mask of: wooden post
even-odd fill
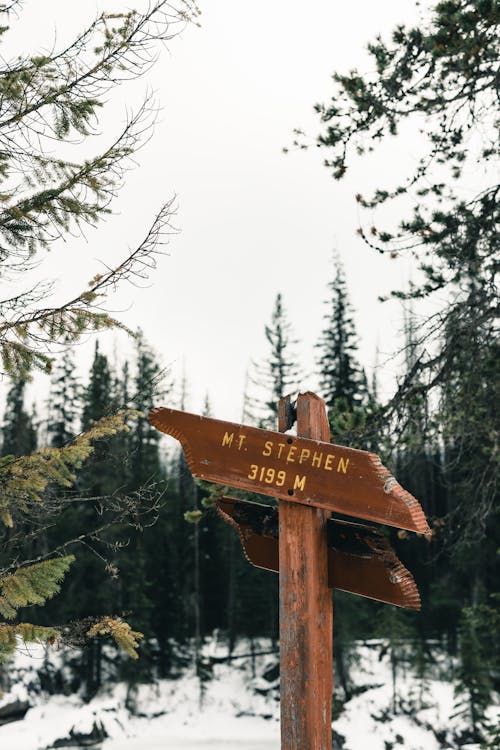
[[[316,508],[281,500],[279,504],[279,568],[280,616],[281,750],[332,750],[331,716],[333,684],[333,612],[331,591],[328,587],[328,551],[325,525],[330,513]],[[324,401],[311,392],[297,396],[297,435],[327,442],[331,439]],[[288,427],[289,401],[288,397],[280,400],[278,429],[283,433]]]

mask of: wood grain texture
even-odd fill
[[[328,557],[326,524],[330,514],[324,510],[284,501],[279,503],[280,645],[281,750],[332,750],[331,718],[333,683],[333,612],[331,592],[328,586]],[[299,436],[327,442],[330,434],[323,400],[311,393],[298,395],[297,406],[297,432]],[[280,427],[286,429],[287,423],[282,421],[282,415],[288,412],[281,400],[279,412]]]
[[[164,407],[153,409],[149,415],[150,422],[159,430],[173,436],[181,442],[190,471],[199,478],[296,503],[304,504],[421,533],[429,532],[429,528],[421,507],[417,500],[403,488],[383,465],[376,454],[335,445],[312,435],[326,435],[328,426],[315,401],[307,404],[299,400],[297,407],[298,419],[320,419],[320,428],[307,435],[292,436],[191,414]],[[288,424],[290,413],[289,408],[287,414],[283,411],[284,426]]]
[[[412,610],[420,610],[420,598],[414,578],[398,559],[383,532],[374,527],[331,518],[327,522],[328,570],[329,587]],[[245,556],[255,566],[275,572],[279,572],[279,528],[278,509],[264,504],[224,496],[215,504],[220,517],[234,527],[240,537]]]

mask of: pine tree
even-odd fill
[[[150,537],[157,538],[157,533],[143,527],[141,519],[137,518],[136,523],[125,528],[123,538],[124,550],[118,557],[118,566],[120,570],[120,608],[130,613],[129,620],[146,635],[143,643],[140,669],[134,668],[132,676],[135,681],[150,676],[154,658],[151,640],[153,636],[158,639],[159,648],[165,648],[165,635],[171,629],[154,610],[153,597],[161,598],[170,584],[171,578],[168,561],[165,557],[169,548],[167,540],[158,539],[156,547],[149,544]],[[164,399],[169,389],[157,356],[147,343],[141,331],[136,338],[136,361],[130,401],[139,415],[128,433],[127,480],[129,490],[142,494],[151,488],[155,496],[161,498],[165,490],[166,474],[160,455],[160,433],[151,426],[147,418],[147,414],[152,405]],[[154,525],[159,524],[165,535],[167,510],[164,502],[160,501],[153,517],[148,519],[148,525],[154,521]],[[160,629],[160,621],[166,632],[162,633]],[[164,603],[158,602],[161,611]]]
[[[171,388],[171,384],[165,383],[165,374],[158,362],[158,358],[146,342],[143,334],[139,332],[136,342],[136,372],[133,385],[134,394],[131,400],[132,405],[140,414],[130,435],[131,465],[131,479],[134,490],[144,485],[164,478],[160,460],[159,446],[160,434],[148,421],[147,414],[152,405],[164,399]]]
[[[318,360],[320,389],[328,410],[331,414],[342,405],[344,411],[352,412],[365,403],[367,396],[366,376],[357,360],[358,345],[352,310],[349,300],[344,270],[340,261],[337,257],[335,277],[329,285],[331,293],[328,302],[328,312],[325,317],[326,323],[318,344],[320,355]]]
[[[403,378],[412,377],[412,387],[404,401],[397,406],[395,415],[384,430],[386,452],[388,463],[393,465],[395,473],[402,485],[421,500],[426,515],[433,523],[446,513],[445,504],[444,480],[442,469],[442,447],[433,427],[433,418],[424,383],[417,377],[411,375],[421,355],[421,347],[418,341],[414,312],[408,304],[404,309],[404,333],[405,337]],[[427,615],[419,624],[418,640],[425,640],[432,632],[432,623],[435,615],[430,597],[430,584],[436,585],[438,578],[447,576],[447,564],[444,559],[437,565],[436,556],[442,547],[440,538],[424,542],[420,537],[401,532],[394,538],[394,545],[419,582],[419,590]],[[418,664],[420,657],[421,644],[417,644],[414,656]],[[435,597],[437,606],[442,608],[445,597]]]
[[[32,419],[25,409],[24,400],[26,381],[21,379],[13,381],[7,395],[6,407],[2,429],[2,455],[22,456],[30,453],[36,449],[37,440],[36,431],[33,425]]]
[[[110,89],[146,72],[154,60],[156,43],[171,37],[176,27],[190,19],[195,11],[187,0],[181,0],[177,8],[165,0],[155,0],[143,14],[135,10],[102,14],[63,49],[29,54],[2,64],[0,72],[0,105],[2,208],[0,219],[0,232],[2,236],[1,270],[17,280],[58,239],[68,233],[82,231],[86,225],[94,226],[109,214],[109,203],[116,193],[133,154],[152,125],[150,100],[146,100],[109,145],[96,155],[81,161],[66,152],[83,136],[87,141],[100,134],[99,113]],[[37,283],[26,291],[2,301],[2,321],[0,327],[0,349],[4,371],[25,377],[33,366],[49,371],[53,346],[65,338],[67,342],[78,340],[85,331],[121,325],[101,308],[104,296],[120,280],[144,274],[146,267],[151,267],[158,243],[165,239],[172,207],[171,201],[161,208],[144,241],[120,263],[106,272],[97,275],[74,296],[57,306],[46,305],[53,284]],[[0,8],[0,43],[4,39],[22,5],[16,1]],[[53,149],[61,142],[68,148]]]
[[[491,701],[492,684],[488,668],[487,648],[484,641],[480,640],[481,616],[481,611],[474,608],[468,608],[463,611],[459,628],[459,663],[455,689],[455,716],[460,716],[465,720],[469,731],[466,739],[470,742],[482,742],[485,738],[485,731],[489,727],[485,712]],[[494,632],[489,632],[490,637]]]
[[[294,337],[283,302],[282,295],[278,293],[275,300],[270,323],[265,326],[265,336],[269,346],[269,355],[260,363],[253,366],[255,374],[252,379],[263,395],[260,404],[261,417],[258,421],[258,426],[274,430],[277,429],[279,398],[299,390],[301,371],[294,348],[298,342]],[[235,580],[230,582],[232,588],[243,602],[235,605],[232,625],[237,632],[250,638],[252,649],[255,637],[265,635],[276,645],[279,631],[278,616],[278,582],[275,576],[264,571],[252,568],[248,570],[241,552],[236,552],[237,566],[235,574]],[[247,394],[244,394],[244,414],[250,415]],[[260,406],[257,398],[255,406]]]
[[[324,318],[326,322],[317,345],[319,350],[318,365],[320,392],[326,403],[330,425],[332,441],[347,444],[353,447],[373,450],[377,442],[378,431],[375,426],[368,426],[368,420],[374,417],[377,410],[376,400],[369,391],[365,374],[357,358],[358,341],[353,318],[353,311],[349,300],[345,276],[342,264],[337,257],[335,278],[328,284],[331,292],[328,302],[328,311]]]
[[[93,361],[91,367],[89,381],[83,396],[83,405],[81,419],[81,429],[85,432],[95,423],[111,414],[116,408],[113,390],[113,377],[107,357],[100,352],[98,339],[96,341]],[[87,493],[96,496],[106,495],[116,489],[117,483],[117,476],[106,470],[106,464],[108,460],[110,451],[109,442],[105,440],[95,446],[93,460],[82,472],[79,479],[79,487]]]
[[[78,381],[75,374],[74,353],[68,348],[62,358],[57,363],[52,375],[49,403],[47,430],[50,445],[57,448],[66,445],[74,436],[77,430],[77,420],[79,413],[81,395]]]
[[[300,378],[300,369],[298,365],[294,347],[298,342],[294,339],[284,306],[281,293],[277,293],[270,323],[265,326],[265,336],[270,348],[269,354],[265,361],[255,367],[256,376],[255,381],[265,395],[263,403],[264,416],[261,420],[261,426],[276,430],[278,403],[280,398],[289,393],[298,390]]]
[[[79,529],[91,529],[95,527],[98,514],[104,512],[100,507],[100,498],[112,495],[120,487],[120,475],[111,461],[113,438],[97,441],[94,446],[93,461],[84,466],[79,474],[76,486],[82,498],[79,502],[72,502],[65,512],[58,526],[58,532],[61,537],[72,538]],[[99,550],[101,545],[97,538],[85,546],[80,552],[68,586],[68,599],[72,602],[62,610],[63,619],[76,620],[89,617],[99,618],[108,612],[110,605],[118,612],[123,611],[116,606],[117,595],[116,588],[109,580],[103,581],[104,563]],[[84,433],[100,420],[105,419],[118,408],[114,398],[113,385],[113,375],[107,358],[100,350],[99,341],[96,340],[94,355],[90,370],[88,383],[83,392],[81,408],[81,429]],[[94,639],[82,653],[80,671],[84,683],[86,696],[89,700],[100,687],[102,679],[102,645],[100,639]],[[111,561],[108,557],[108,566]]]

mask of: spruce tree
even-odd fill
[[[47,430],[49,444],[54,447],[59,448],[69,443],[77,431],[77,420],[79,416],[81,395],[79,384],[75,374],[75,364],[73,352],[68,348],[64,353],[62,359],[57,362],[52,375],[49,399]]]
[[[105,512],[100,506],[100,498],[111,495],[119,487],[119,475],[111,464],[111,439],[95,441],[93,459],[80,471],[76,485],[82,499],[78,502],[72,502],[65,512],[59,524],[60,535],[70,538],[76,534],[78,529],[91,529],[96,526],[98,514]],[[102,541],[95,540],[81,549],[68,586],[68,599],[73,603],[63,609],[64,619],[98,618],[107,613],[110,605],[114,605],[114,610],[120,612],[116,604],[116,589],[109,580],[103,580],[104,564],[100,550]],[[87,385],[84,389],[81,410],[81,429],[84,433],[100,420],[109,416],[116,407],[113,397],[113,377],[107,357],[102,354],[97,339]],[[89,700],[101,686],[103,652],[100,640],[93,640],[82,653],[80,669],[85,688],[85,695]]]
[[[140,413],[130,434],[131,468],[131,476],[132,488],[136,489],[148,483],[162,480],[164,476],[161,465],[159,448],[160,440],[160,434],[148,421],[147,414],[152,405],[164,399],[171,388],[171,384],[165,383],[165,375],[158,361],[158,357],[147,343],[140,331],[136,341],[136,371],[133,383],[133,395],[131,399],[131,405]]]
[[[19,457],[30,453],[36,449],[37,443],[36,431],[31,417],[25,409],[24,400],[26,381],[22,379],[12,382],[7,395],[6,406],[2,430],[2,455],[6,456],[11,455]]]
[[[412,374],[422,352],[418,337],[415,315],[411,306],[406,305],[404,309],[404,367],[401,379],[411,378],[412,386],[404,400],[396,408],[394,419],[389,421],[384,430],[386,452],[388,463],[393,466],[399,482],[415,496],[420,499],[427,517],[433,522],[446,514],[446,499],[442,462],[442,444],[434,429],[434,419],[423,380]],[[421,538],[402,531],[394,538],[394,545],[419,583],[419,591],[427,614],[418,624],[417,638],[421,641],[430,636],[436,616],[430,596],[430,583],[434,584],[434,592],[438,578],[445,579],[449,571],[447,559],[437,562],[436,558],[442,550],[442,540],[436,536],[424,542]],[[419,662],[425,643],[416,643],[415,658]],[[435,597],[438,607],[442,607],[446,597]],[[456,621],[457,613],[448,620]],[[448,581],[448,600],[451,589]]]
[[[88,384],[84,390],[81,420],[81,428],[84,433],[95,423],[111,414],[115,408],[113,388],[113,377],[107,357],[99,351],[99,340],[96,340],[93,361],[91,366]],[[99,496],[108,494],[117,488],[117,476],[106,470],[106,464],[110,451],[109,442],[105,440],[95,445],[93,461],[83,469],[79,479],[79,488],[83,489],[88,494]]]
[[[260,421],[261,426],[276,430],[279,399],[287,394],[298,390],[301,375],[294,348],[298,342],[293,336],[292,331],[283,302],[281,293],[278,293],[275,300],[270,323],[265,326],[265,336],[269,346],[269,354],[263,362],[255,366],[255,381],[264,395],[262,403],[263,416]]]
[[[469,742],[483,742],[486,738],[489,725],[486,715],[486,710],[491,703],[492,681],[491,677],[495,670],[490,673],[489,667],[497,667],[498,663],[494,666],[490,659],[490,649],[484,638],[480,638],[481,628],[484,624],[484,611],[480,608],[465,608],[462,614],[459,627],[459,657],[455,688],[455,716],[460,716],[466,723],[468,730],[464,739]],[[494,637],[494,631],[488,628],[487,634],[489,638]],[[497,628],[499,618],[496,611]]]
[[[330,297],[327,303],[328,311],[325,317],[326,323],[317,346],[320,351],[318,362],[320,391],[330,414],[341,404],[344,410],[352,412],[366,401],[367,394],[366,377],[357,359],[358,344],[352,309],[349,300],[344,270],[340,261],[337,257],[335,278],[329,283]]]
[[[336,269],[334,279],[329,283],[330,297],[327,301],[328,310],[325,316],[325,324],[317,346],[319,353],[317,362],[320,388],[320,392],[325,400],[330,424],[332,441],[347,444],[353,447],[373,450],[377,442],[377,428],[373,425],[368,425],[368,421],[375,415],[377,408],[376,400],[369,391],[365,374],[357,358],[358,341],[343,267],[338,257],[335,262]]]
[[[94,226],[109,215],[109,204],[119,188],[124,172],[131,165],[130,158],[152,126],[151,103],[148,97],[125,125],[100,152],[83,159],[68,152],[83,137],[88,142],[100,135],[99,114],[110,89],[146,73],[154,61],[156,44],[171,37],[196,12],[188,0],[180,0],[178,7],[165,0],[154,0],[143,13],[133,10],[103,13],[63,48],[46,53],[47,45],[40,39],[40,49],[0,65],[0,121],[2,204],[0,219],[2,272],[19,281],[36,260],[42,261],[46,250],[67,233],[81,233],[87,225]],[[27,290],[2,301],[2,320],[0,326],[0,349],[4,371],[24,377],[33,366],[49,371],[53,346],[64,340],[77,340],[87,331],[120,324],[101,308],[105,296],[118,281],[144,275],[146,267],[154,265],[153,257],[167,230],[173,204],[169,202],[161,207],[144,241],[113,268],[92,278],[79,292],[56,306],[46,303],[52,289],[52,283],[35,283]],[[15,20],[23,5],[15,1],[0,7],[0,44],[8,33],[15,33]]]
[[[301,371],[294,348],[298,342],[295,338],[286,311],[281,293],[277,293],[269,324],[265,326],[265,335],[268,345],[268,356],[254,367],[253,383],[257,385],[262,398],[256,401],[256,406],[260,406],[261,417],[258,421],[258,426],[274,430],[277,429],[279,398],[298,391],[301,378]],[[259,569],[248,569],[243,555],[237,551],[238,566],[232,588],[243,602],[235,605],[233,624],[237,632],[250,638],[252,649],[255,637],[265,635],[276,645],[279,630],[278,617],[278,582],[275,576]],[[244,397],[244,414],[249,415],[247,393]]]
[[[169,550],[168,539],[161,540],[161,533],[168,536],[166,529],[168,512],[164,501],[160,500],[154,514],[147,519],[148,528],[143,528],[141,517],[123,530],[123,550],[118,557],[120,585],[120,609],[129,612],[129,618],[135,627],[145,634],[142,650],[143,657],[139,669],[134,669],[133,680],[142,679],[150,676],[154,658],[151,640],[153,636],[158,639],[159,648],[165,648],[165,639],[171,627],[163,620],[165,614],[161,600],[170,584],[171,575],[168,562],[165,557]],[[139,331],[136,338],[135,372],[131,385],[132,393],[128,399],[138,413],[127,436],[128,455],[123,457],[128,467],[122,477],[128,489],[141,495],[152,490],[154,496],[161,498],[165,490],[166,476],[160,455],[160,433],[151,426],[147,418],[149,409],[164,398],[168,389],[158,358],[146,341],[144,335]],[[155,614],[154,596],[160,612]],[[125,383],[121,390],[125,391],[129,388]],[[149,544],[155,538],[156,544]],[[128,367],[124,374],[128,377]]]

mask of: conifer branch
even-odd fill
[[[122,620],[106,616],[91,626],[86,635],[89,639],[98,636],[111,636],[119,647],[135,660],[139,657],[136,650],[139,645],[139,640],[143,638],[143,634],[137,631],[132,630],[130,626]]]
[[[19,646],[19,638],[24,644],[31,643],[39,643],[41,644],[54,643],[59,636],[60,632],[57,628],[40,626],[27,623],[10,624],[0,623],[0,664],[7,662]]]
[[[88,134],[89,123],[102,99],[113,86],[124,81],[137,78],[147,72],[155,61],[154,42],[169,41],[178,31],[177,26],[195,18],[197,14],[196,6],[186,0],[181,0],[177,7],[166,0],[152,3],[145,13],[130,11],[126,13],[103,13],[67,47],[59,53],[31,57],[0,71],[0,93],[3,103],[3,115],[0,119],[0,130],[12,127],[18,128],[20,122],[27,128],[35,128],[39,124],[58,138],[66,136],[72,127],[82,134]],[[14,84],[22,89],[26,86],[37,95],[32,98],[20,97],[17,90],[13,95]],[[55,116],[54,125],[48,125],[48,119],[42,119],[41,110],[50,108]],[[3,78],[7,83],[2,86]]]
[[[84,333],[111,328],[120,328],[132,336],[136,335],[129,328],[102,309],[106,294],[116,289],[119,283],[127,282],[136,285],[146,280],[156,267],[156,257],[162,253],[170,235],[176,232],[171,222],[175,209],[175,196],[161,208],[143,241],[118,265],[94,277],[80,294],[56,308],[40,308],[25,312],[26,304],[47,292],[47,285],[37,287],[2,303],[6,312],[10,309],[10,319],[6,316],[0,325],[0,349],[4,371],[17,377],[26,377],[32,367],[50,372],[53,358],[39,347],[47,348],[64,338],[67,345],[78,341]]]
[[[14,573],[0,578],[0,614],[7,619],[11,619],[16,616],[18,609],[33,604],[41,605],[54,596],[60,589],[60,583],[71,564],[75,559],[73,555],[62,557],[56,557],[34,565],[17,569]]]
[[[122,431],[130,430],[125,420],[138,416],[135,410],[123,410],[99,420],[87,431],[77,436],[71,444],[58,448],[42,448],[27,456],[3,458],[0,468],[0,485],[2,492],[0,503],[0,512],[4,525],[13,526],[13,512],[26,512],[30,506],[30,502],[42,502],[43,494],[50,483],[69,488],[76,479],[76,472],[94,450],[93,443]]]

